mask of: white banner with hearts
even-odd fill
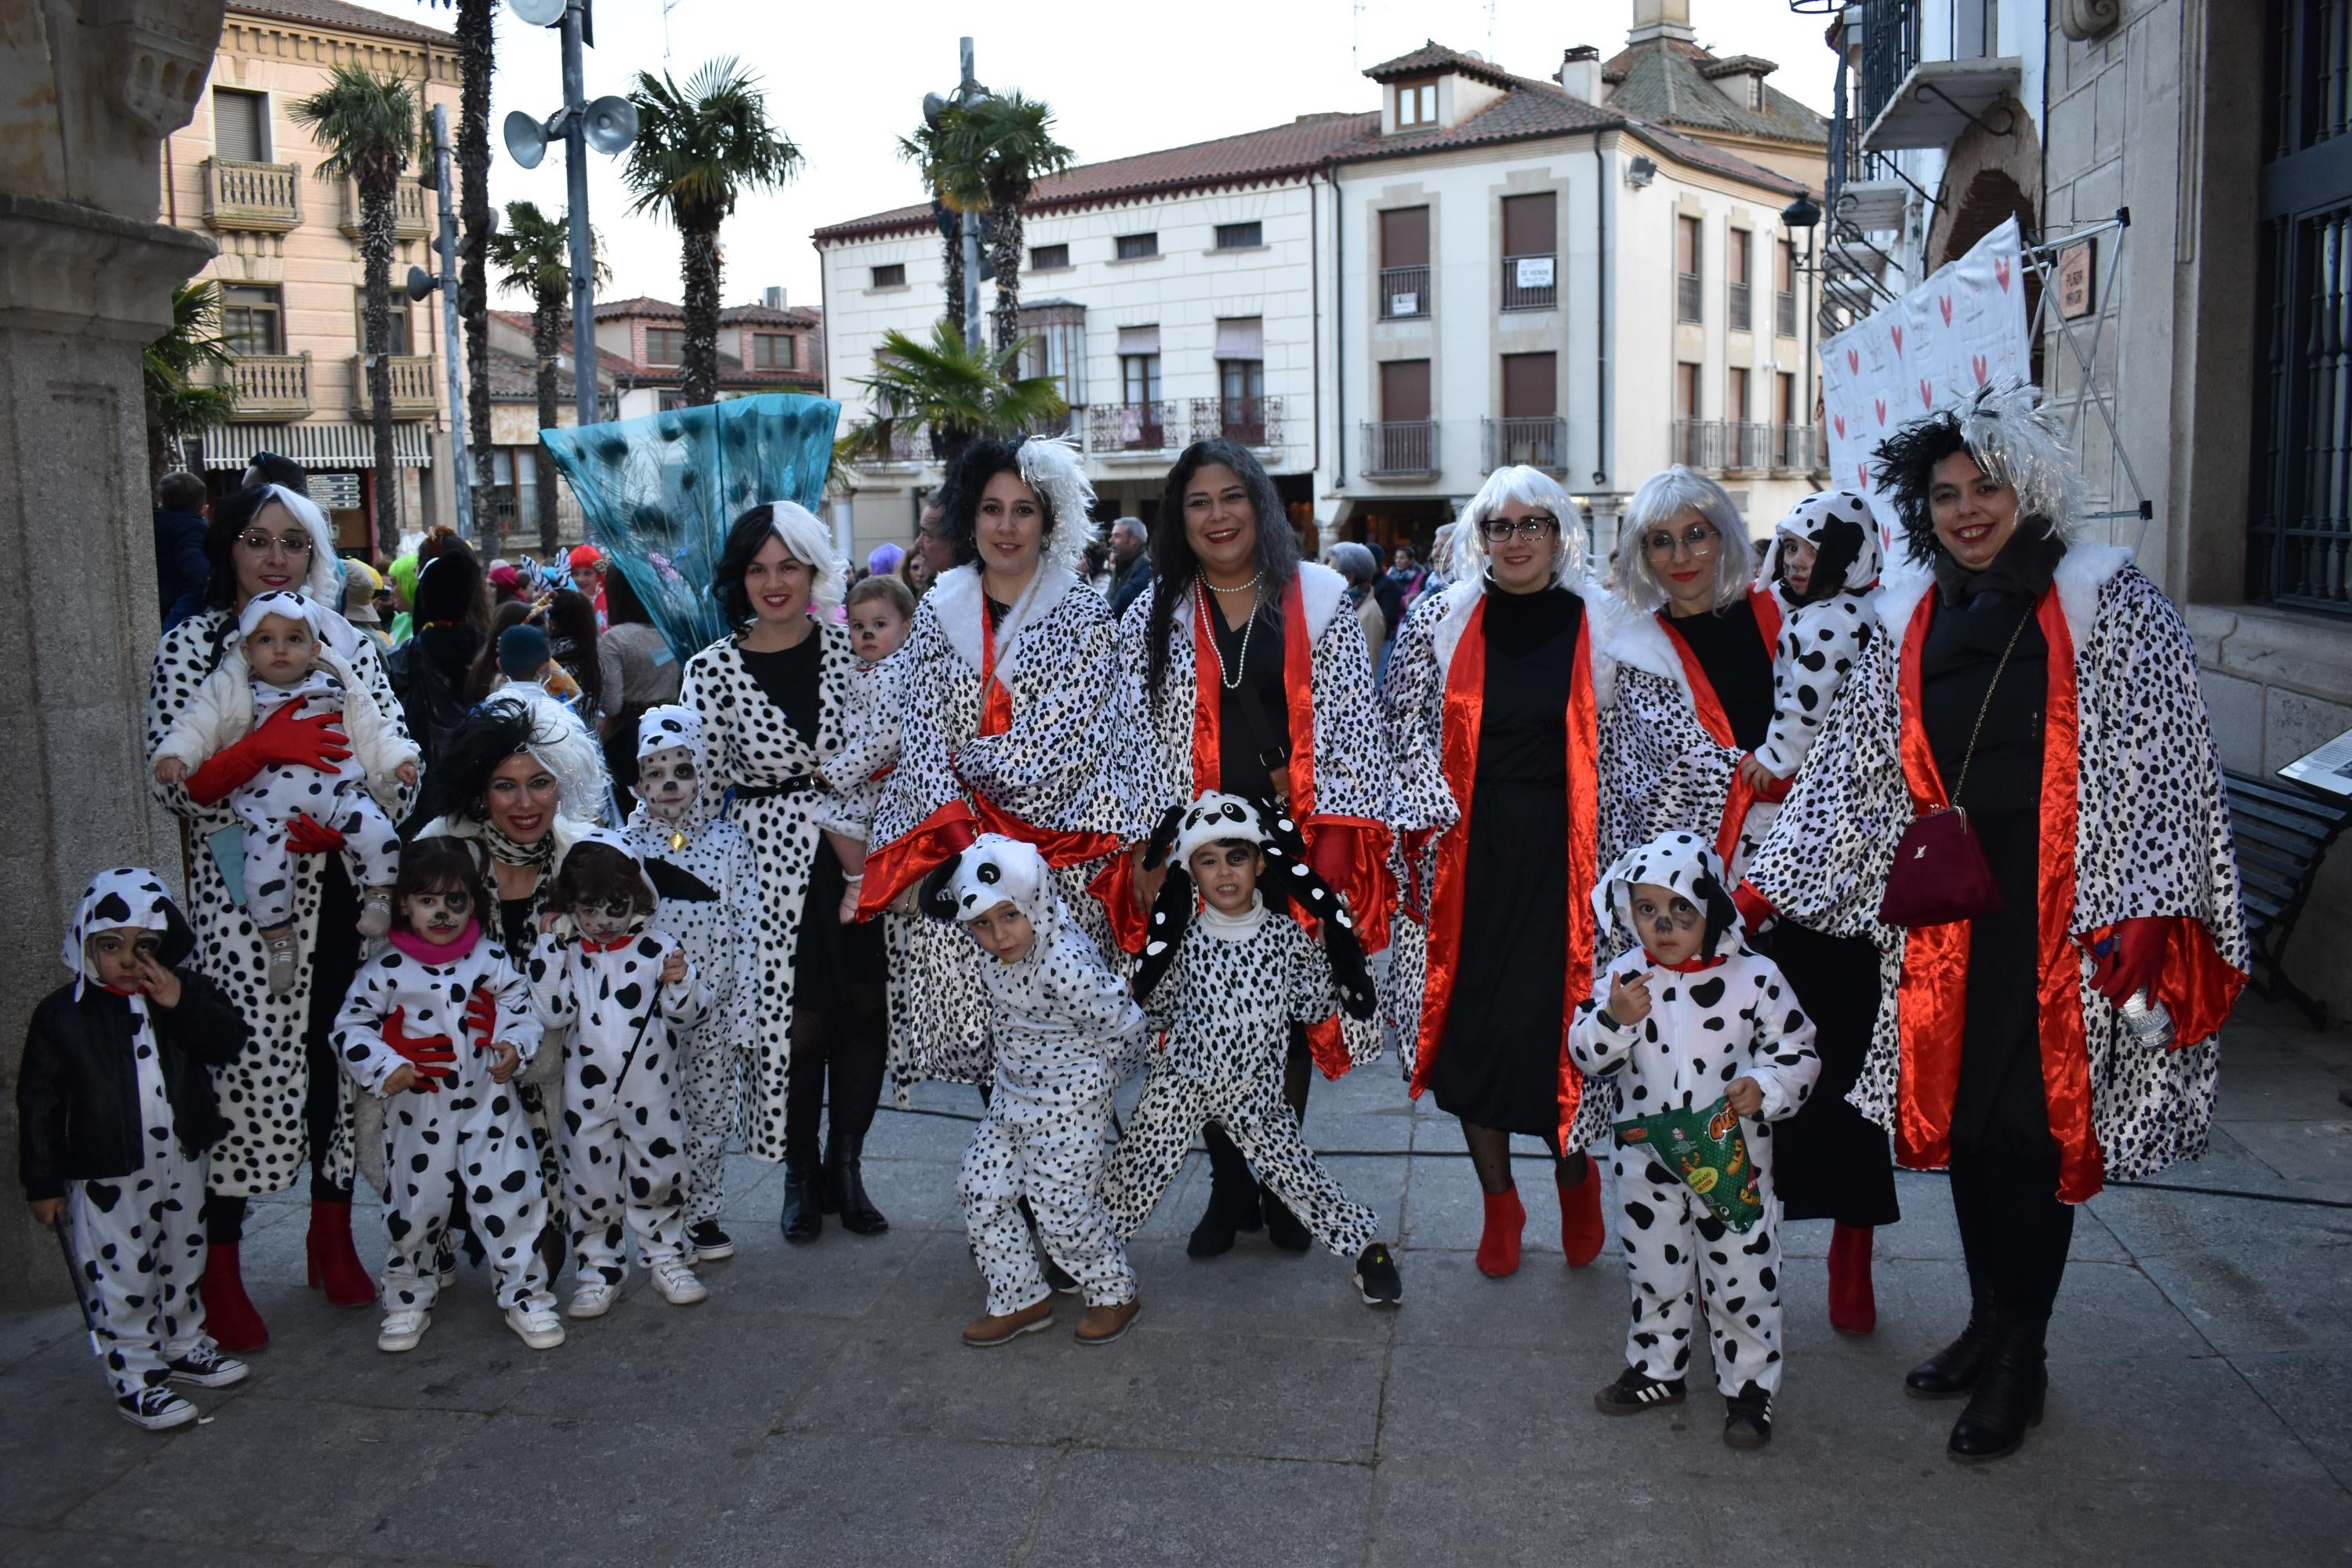
[[[2018,226],[2011,217],[1900,299],[1822,344],[1823,408],[1833,485],[1868,493],[1891,544],[1900,522],[1871,482],[1871,453],[1886,434],[1937,409],[1954,405],[1992,381],[2029,375],[2031,361]]]

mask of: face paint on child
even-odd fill
[[[629,933],[639,911],[634,900],[623,897],[591,904],[583,903],[571,910],[581,933],[591,942],[609,942]]]
[[[1780,558],[1781,576],[1792,594],[1801,595],[1808,591],[1811,574],[1819,553],[1814,544],[1797,538],[1783,535]]]
[[[1652,959],[1669,965],[1688,961],[1697,953],[1706,933],[1703,912],[1680,894],[1656,884],[1638,883],[1632,889],[1631,906],[1634,929]]]
[[[876,663],[898,650],[908,635],[909,624],[888,601],[878,597],[862,601],[847,609],[846,621],[855,656],[864,663]]]
[[[1032,922],[1009,900],[1002,901],[963,923],[981,946],[1003,963],[1017,963],[1027,956],[1035,938]]]
[[[244,655],[256,678],[274,687],[286,688],[298,684],[310,671],[318,647],[307,625],[302,620],[274,615],[264,615],[243,643]]]
[[[647,754],[639,763],[636,792],[655,816],[673,823],[683,820],[697,800],[699,783],[690,747],[668,747]]]
[[[1222,914],[1235,915],[1245,913],[1252,905],[1263,868],[1263,859],[1256,847],[1245,841],[1227,840],[1202,846],[1191,855],[1185,868],[1206,902]]]
[[[130,993],[141,991],[148,979],[144,961],[160,963],[161,932],[136,927],[121,927],[100,931],[87,939],[86,947],[90,971],[99,984],[118,992]]]
[[[401,900],[401,913],[412,931],[421,939],[436,946],[457,942],[473,917],[473,896],[462,888],[411,893]]]

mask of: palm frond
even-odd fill
[[[1022,435],[1068,409],[1055,377],[1020,377],[1016,372],[1024,340],[997,351],[971,347],[950,321],[941,320],[921,340],[897,330],[885,334],[877,350],[874,374],[856,382],[867,394],[877,418],[868,428],[860,450],[874,450],[887,440],[887,426],[899,423],[920,424],[946,437]]]
[[[798,147],[769,120],[758,76],[731,57],[707,61],[682,89],[668,73],[639,72],[632,96],[639,112],[639,133],[630,148],[623,176],[636,195],[631,213],[661,208],[683,232],[711,232],[732,211],[743,192],[775,189],[795,175],[804,160]]]
[[[503,290],[534,296],[568,293],[571,284],[570,233],[567,215],[561,211],[550,216],[530,201],[518,200],[506,204],[506,222],[488,237],[488,260],[500,269],[499,285]],[[592,226],[590,233],[593,283],[599,287],[610,282],[611,271],[604,258],[601,237]]]
[[[324,155],[316,173],[329,179],[395,177],[424,147],[424,134],[419,95],[405,77],[376,74],[357,64],[336,65],[326,87],[289,106],[294,121],[309,128]]]

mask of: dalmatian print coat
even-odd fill
[[[731,636],[713,644],[688,660],[680,701],[701,716],[709,765],[702,772],[705,814],[718,816],[729,786],[755,790],[798,783],[793,792],[750,799],[739,794],[726,816],[748,836],[757,863],[760,896],[754,935],[753,987],[736,1012],[751,1060],[743,1128],[747,1153],[766,1163],[782,1161],[799,928],[820,837],[819,816],[824,807],[823,763],[844,744],[848,684],[856,662],[842,628],[819,621],[814,634],[822,638],[819,721],[815,746],[807,745],[756,682]]]
[[[252,1196],[287,1190],[311,1158],[303,1108],[310,1076],[305,1037],[311,998],[310,970],[303,966],[290,992],[272,994],[266,983],[267,953],[256,921],[231,894],[222,864],[241,865],[240,822],[226,802],[203,807],[189,798],[183,785],[152,784],[157,801],[186,825],[192,844],[187,879],[189,913],[199,937],[197,966],[219,986],[249,1023],[253,1045],[236,1061],[216,1073],[216,1090],[231,1130],[213,1152],[209,1191],[220,1196]],[[236,619],[223,609],[190,617],[163,636],[153,664],[145,731],[151,768],[167,733],[235,643]],[[356,679],[404,742],[402,711],[377,652],[339,616],[321,610],[322,641],[347,659]],[[320,908],[320,857],[294,857],[293,917],[302,952],[315,951]],[[330,1181],[349,1185],[355,1173],[352,1091],[340,1084],[342,1093],[335,1137],[322,1162]],[[415,792],[386,775],[375,798],[392,821],[405,820]]]
[[[1720,821],[1742,749],[1715,742],[1699,721],[1689,680],[1679,656],[1654,615],[1630,616],[1620,625],[1609,648],[1619,666],[1619,702],[1602,713],[1603,746],[1622,763],[1623,803],[1632,837],[1640,841],[1676,829],[1703,829],[1711,837]],[[1780,805],[1759,799],[1750,806],[1730,868],[1735,881],[1766,836]]]
[[[2192,642],[2177,608],[2119,548],[2076,543],[2058,563],[2054,587],[2074,644],[2079,724],[2079,779],[2073,931],[2078,934],[2132,916],[2184,915],[2204,925],[2222,962],[2242,973],[2248,952],[2230,823]],[[1898,1101],[1901,1027],[1899,987],[1907,933],[1876,921],[1896,843],[1914,814],[1898,752],[1902,721],[1899,655],[1910,618],[1933,585],[1924,572],[1890,573],[1877,603],[1885,635],[1872,641],[1748,876],[1780,915],[1838,936],[1868,936],[1881,952],[1882,1000],[1869,1056],[1849,1101],[1891,1130]],[[2092,1127],[2110,1181],[2146,1176],[2205,1151],[2216,1088],[2218,1045],[2210,1039],[2153,1054],[2133,1044],[2115,1009],[2090,985],[2087,956],[2077,992],[2089,1054]]]
[[[1774,715],[1767,739],[1755,754],[1778,778],[1791,779],[1800,769],[1847,678],[1878,627],[1870,595],[1883,570],[1876,522],[1866,500],[1852,492],[1832,490],[1804,498],[1780,524],[1758,577],[1780,598],[1784,614],[1773,664]],[[1855,552],[1843,574],[1840,592],[1808,604],[1794,606],[1777,575],[1780,555],[1789,541],[1800,541],[1816,548],[1817,571],[1835,563],[1824,548],[1834,535]]]
[[[1027,596],[996,631],[997,675],[1010,697],[1010,725],[1003,733],[981,735],[985,605],[978,566],[959,567],[943,575],[919,605],[907,644],[894,656],[901,694],[900,758],[874,812],[869,855],[884,858],[938,813],[974,811],[981,801],[1038,831],[1108,834],[1131,845],[1149,832],[1144,751],[1124,696],[1117,626],[1100,596],[1065,568],[1047,562]],[[901,1075],[983,1085],[990,1080],[992,1049],[984,1024],[987,1009],[963,935],[929,925],[910,927],[897,976],[899,1018],[914,1041]],[[1118,952],[1102,904],[1087,890],[1110,857],[1103,856],[1051,873],[1066,907],[1102,955]],[[868,907],[878,901],[874,858],[868,858]]]

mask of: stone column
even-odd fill
[[[37,0],[9,7],[0,24],[0,79],[12,84],[0,113],[0,752],[10,759],[10,787],[0,795],[0,902],[11,914],[0,926],[0,1300],[6,1303],[62,1300],[68,1294],[56,1244],[31,1223],[16,1186],[16,1073],[30,1008],[66,976],[58,957],[63,922],[89,873],[112,864],[146,863],[179,880],[179,844],[148,802],[142,733],[148,670],[159,630],[145,454],[141,348],[169,327],[171,290],[214,254],[206,237],[156,224],[160,138],[187,121],[217,47],[222,0]]]

